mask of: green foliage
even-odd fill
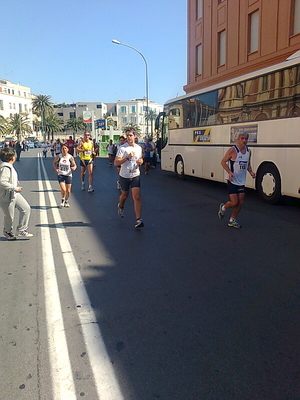
[[[27,136],[27,134],[32,133],[32,130],[28,118],[19,114],[13,114],[11,117],[7,118],[6,122],[4,125],[4,133],[7,135],[17,136],[17,137],[19,141],[22,136]]]

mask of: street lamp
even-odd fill
[[[115,44],[116,44],[131,48],[132,49],[138,53],[143,59],[145,64],[145,69],[146,89],[146,114],[147,118],[146,131],[147,136],[148,136],[149,130],[149,94],[148,75],[148,67],[147,62],[144,56],[140,51],[133,47],[129,45],[122,43],[119,41],[115,39],[114,39],[111,41]]]

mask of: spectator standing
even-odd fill
[[[16,161],[20,161],[20,156],[22,151],[22,147],[20,142],[18,139],[15,144],[15,148],[16,154],[17,156]]]
[[[34,235],[28,232],[28,226],[31,210],[30,206],[21,193],[23,189],[19,184],[17,172],[13,166],[13,165],[16,160],[15,151],[12,147],[7,147],[0,150],[0,158],[2,162],[0,165],[0,207],[3,211],[4,215],[4,225],[3,234],[7,240],[14,240],[17,238],[13,233],[13,225],[15,208],[17,208],[20,214],[19,217],[19,223],[17,227],[17,236],[25,238],[29,238]]]
[[[68,151],[70,155],[74,156],[75,141],[74,141],[72,136],[69,136],[69,138],[66,142],[66,144],[68,148],[69,151]]]

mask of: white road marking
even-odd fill
[[[62,227],[62,220],[58,208],[55,208],[56,203],[48,177],[41,157],[40,159],[45,179],[44,181],[49,194],[49,198],[55,224],[59,224],[61,228],[57,229],[60,245],[73,294],[75,303],[81,306],[77,310],[86,347],[92,370],[97,393],[99,399],[112,400],[125,400],[117,381],[113,367],[108,355],[97,320],[84,285],[75,257],[66,232]]]
[[[40,164],[38,162],[38,176],[39,198],[39,203],[41,207],[45,207],[40,214],[42,249],[42,257],[45,293],[45,302],[48,340],[50,363],[53,399],[60,400],[65,399],[76,400],[76,393],[66,339],[60,300],[57,280],[55,271],[55,267],[48,220],[45,198],[41,176]]]

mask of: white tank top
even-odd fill
[[[235,185],[241,186],[245,185],[246,181],[246,176],[249,163],[250,152],[247,146],[245,149],[246,149],[246,153],[244,155],[236,145],[232,147],[234,147],[237,153],[236,159],[234,160],[229,160],[229,168],[233,173],[233,180],[230,182]]]
[[[70,161],[71,155],[69,154],[65,157],[62,156],[62,154],[59,155],[59,160],[58,167],[59,171],[58,174],[61,175],[68,176],[72,176],[71,164]]]

